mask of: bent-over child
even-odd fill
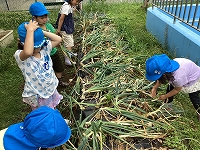
[[[156,81],[156,82],[151,91],[151,95],[154,99],[155,96],[156,98],[157,90],[161,84],[164,84],[169,83],[166,94],[161,95],[160,94],[159,99],[169,103],[173,101],[173,96],[177,94],[181,91],[189,94],[189,97],[194,107],[198,113],[198,118],[200,122],[200,99],[199,95],[200,91],[200,67],[190,60],[185,58],[176,58],[172,60],[165,54],[160,54],[162,55],[155,55],[150,58],[146,61],[146,78],[151,81]]]

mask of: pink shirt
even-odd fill
[[[173,72],[174,79],[175,80],[169,83],[173,84],[176,87],[186,87],[190,86],[196,82],[200,79],[200,67],[198,66],[192,61],[188,59],[184,58],[175,58],[174,61],[178,62],[180,66],[177,70]]]

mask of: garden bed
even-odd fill
[[[13,30],[1,30],[0,28],[0,47],[3,47],[4,48],[14,40],[13,34]]]
[[[116,149],[133,149],[137,148],[142,149],[146,149],[150,148],[154,149],[158,149],[162,147],[162,142],[168,132],[173,132],[173,127],[169,124],[168,120],[178,118],[180,116],[175,113],[179,111],[175,108],[172,112],[165,108],[164,104],[152,101],[148,91],[152,84],[144,79],[144,63],[139,61],[145,56],[137,56],[127,60],[126,44],[123,40],[123,36],[117,31],[109,18],[102,14],[90,14],[89,18],[81,21],[84,22],[79,29],[77,39],[81,36],[82,40],[79,44],[77,50],[79,57],[77,61],[77,65],[73,67],[73,75],[69,81],[73,81],[73,88],[64,94],[64,99],[61,107],[63,112],[72,122],[71,126],[72,130],[72,136],[69,143],[65,145],[68,148],[72,149],[76,147],[81,150],[84,149],[101,149],[105,150]]]

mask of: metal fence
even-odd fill
[[[200,32],[199,25],[200,27],[200,6],[198,0],[196,1],[190,0],[153,0],[152,3],[152,7],[156,7],[160,9],[168,14],[172,17],[173,17],[174,23],[178,20],[191,27]]]
[[[65,0],[0,0],[0,11],[13,11],[28,10],[29,6],[33,3],[37,1],[39,1],[45,3],[49,3],[62,2]],[[143,2],[143,0],[103,0],[108,3],[121,2]],[[83,0],[83,4],[90,3],[94,1],[99,1],[97,0]],[[47,6],[47,9],[60,8],[60,6],[56,5],[54,6]],[[102,0],[98,0],[100,1]]]
[[[15,11],[28,10],[30,5],[38,0],[0,0],[0,11]],[[39,0],[39,1],[44,3],[47,2],[58,2],[58,0]],[[59,6],[54,6],[57,7]]]

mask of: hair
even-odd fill
[[[68,2],[70,5],[72,0],[64,0],[67,2]],[[83,1],[84,0],[79,0],[79,2]]]
[[[19,38],[17,38],[17,43],[18,41],[17,45],[18,43],[18,48],[19,50],[23,50],[24,49],[24,45],[21,43]]]
[[[169,83],[167,82],[171,80],[172,82],[174,79],[174,78],[171,72],[169,73],[167,72],[163,74],[158,80],[160,83],[164,84]]]
[[[49,15],[45,14],[41,16],[34,16],[35,18],[40,17],[44,17],[45,15],[45,17]]]
[[[24,46],[19,40],[18,38],[18,49],[20,50],[24,50]],[[41,47],[42,50],[45,44]]]

